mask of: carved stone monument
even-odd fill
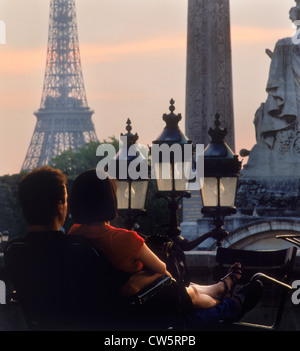
[[[268,95],[266,101],[260,105],[256,112],[254,121],[256,133],[256,144],[250,152],[248,162],[244,167],[243,174],[244,177],[280,177],[299,178],[300,172],[300,127],[299,123],[300,115],[300,40],[293,36],[293,37],[281,39],[276,43],[274,51],[268,51],[271,61],[269,76],[266,89]],[[293,23],[300,20],[300,5],[298,0],[297,5],[290,10],[290,18]]]
[[[300,26],[298,25],[296,34],[292,37],[280,39],[276,44],[273,52],[266,50],[271,59],[269,76],[266,90],[268,94],[265,102],[261,104],[256,112],[254,121],[256,133],[256,143],[250,152],[248,161],[243,170],[238,195],[238,204],[242,212],[250,212],[255,208],[257,215],[288,216],[300,214],[299,209],[300,148],[300,41],[297,35]],[[293,23],[300,24],[300,9],[300,1],[298,0],[297,5],[290,10],[290,18]]]

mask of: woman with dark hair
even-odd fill
[[[167,271],[166,264],[157,257],[147,246],[144,239],[134,231],[112,227],[109,222],[117,217],[117,210],[116,182],[108,177],[97,178],[96,170],[89,170],[79,175],[76,179],[72,188],[69,202],[71,214],[75,223],[70,230],[68,234],[75,235],[82,235],[91,240],[92,244],[101,251],[114,266],[131,274],[135,282],[139,281],[138,285],[140,289],[146,286],[161,275],[172,275]],[[237,263],[231,267],[228,275],[219,282],[215,284],[207,286],[201,286],[192,283],[186,290],[191,299],[194,308],[204,309],[208,309],[216,306],[226,299],[232,304],[234,310],[238,311],[241,306],[241,303],[238,298],[231,299],[234,286],[241,276],[241,265]],[[129,283],[122,288],[120,293],[124,295],[131,295],[138,292],[130,284],[130,278]]]
[[[97,175],[95,170],[89,170],[79,175],[73,185],[69,201],[70,210],[74,223],[68,234],[76,234],[83,235],[92,241],[93,245],[103,252],[109,261],[116,267],[129,273],[134,273],[140,271],[144,265],[158,274],[169,274],[166,269],[166,265],[148,248],[144,241],[144,239],[135,232],[111,226],[110,221],[114,220],[117,216],[116,182],[108,177],[100,180]],[[154,280],[159,276],[155,275]]]

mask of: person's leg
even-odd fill
[[[186,288],[186,290],[190,297],[194,308],[203,309],[211,308],[216,306],[219,301],[217,301],[212,297],[206,293],[202,293],[200,292],[195,284],[193,284]]]
[[[190,326],[192,329],[197,330],[214,329],[220,321],[233,322],[241,319],[243,315],[255,307],[260,299],[263,291],[263,284],[258,280],[252,281],[241,288],[239,292],[229,299],[224,300],[215,306],[211,308],[204,309],[196,308],[193,309],[187,318]]]
[[[192,311],[188,317],[189,324],[193,326],[193,329],[197,330],[212,329],[216,327],[221,320],[233,320],[238,314],[240,310],[239,304],[233,299],[228,299],[223,301],[215,306],[211,308],[203,309],[196,308]]]
[[[240,263],[235,263],[230,269],[228,274],[223,278],[218,283],[206,286],[193,283],[191,283],[187,290],[191,298],[193,303],[196,308],[210,308],[221,302],[225,298],[230,298],[233,292],[233,289],[237,282],[241,277],[242,271]]]

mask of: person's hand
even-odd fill
[[[172,279],[172,277],[171,273],[166,270],[165,273],[167,275],[171,277]]]

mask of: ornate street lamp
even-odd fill
[[[231,215],[236,213],[235,200],[239,174],[240,175],[241,163],[233,152],[224,140],[224,139],[227,134],[227,129],[220,128],[220,115],[216,113],[215,120],[215,129],[210,128],[209,132],[208,132],[211,137],[211,141],[204,151],[204,183],[201,188],[201,194],[203,205],[201,212],[205,215],[213,217],[215,226],[213,236],[217,241],[217,245],[220,246],[222,241],[229,233],[223,229],[224,221],[224,217]]]
[[[136,224],[136,220],[137,216],[146,214],[144,208],[148,186],[148,159],[142,154],[136,141],[138,140],[138,134],[131,133],[132,128],[130,119],[128,119],[126,128],[127,132],[126,134],[121,134],[121,141],[124,143],[114,159],[116,167],[116,178],[118,182],[117,190],[118,204],[118,213],[124,218],[126,229],[132,229]]]
[[[151,157],[152,167],[154,168],[158,191],[157,196],[165,198],[168,203],[168,207],[170,211],[170,219],[169,228],[167,233],[170,238],[175,238],[179,236],[181,231],[178,225],[178,218],[177,213],[179,202],[183,197],[189,198],[191,195],[188,189],[188,176],[192,159],[188,160],[184,160],[184,153],[183,149],[185,145],[192,144],[192,141],[187,139],[186,137],[179,128],[178,124],[181,119],[181,114],[175,114],[174,112],[175,108],[173,99],[170,100],[169,114],[163,114],[163,120],[165,121],[166,125],[162,132],[157,139],[152,142],[151,153]]]

